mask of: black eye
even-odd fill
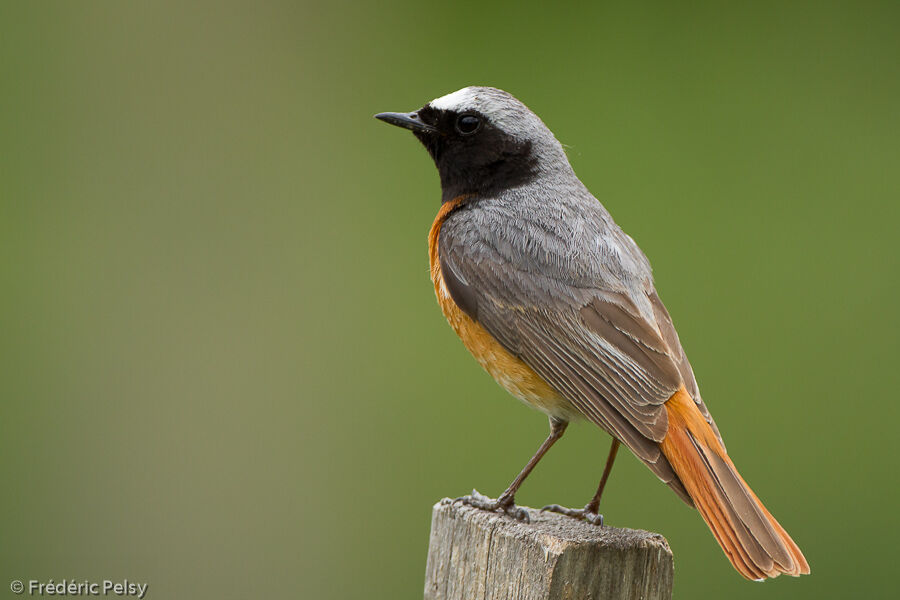
[[[476,132],[480,127],[481,123],[481,119],[475,115],[467,114],[459,116],[456,122],[456,128],[459,133],[463,135],[470,135]]]

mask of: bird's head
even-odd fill
[[[464,194],[484,194],[520,186],[533,180],[541,174],[571,170],[562,147],[540,118],[509,93],[495,88],[471,86],[430,101],[417,111],[406,113],[379,113],[375,117],[388,123],[411,130],[428,150],[439,171],[445,201]]]

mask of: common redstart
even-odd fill
[[[782,574],[809,574],[809,566],[797,545],[757,498],[730,460],[718,429],[701,398],[693,372],[668,312],[656,292],[648,259],[574,174],[561,144],[541,120],[512,95],[491,87],[468,87],[432,101],[413,113],[379,113],[375,118],[411,130],[432,156],[440,175],[443,201],[428,235],[431,276],[441,310],[472,355],[509,393],[548,415],[551,433],[499,499],[493,500],[474,492],[462,502],[526,519],[528,513],[514,505],[514,496],[523,481],[574,418],[587,418],[614,438],[597,493],[582,510],[552,505],[544,508],[603,525],[598,505],[619,444],[624,444],[686,503],[697,508],[733,566],[746,578],[760,580]]]

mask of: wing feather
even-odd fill
[[[652,285],[646,260],[636,246],[623,248],[625,252],[638,252],[637,274],[628,272],[624,262],[612,265],[613,276],[599,271],[564,244],[566,237],[559,235],[542,244],[527,240],[528,224],[516,223],[505,230],[492,222],[486,227],[469,227],[464,221],[470,211],[462,210],[462,219],[451,213],[440,232],[438,252],[445,283],[459,307],[486,329],[507,350],[524,361],[587,418],[623,442],[690,505],[691,501],[658,445],[667,434],[668,420],[663,404],[684,384],[707,420],[713,424],[699,396],[695,379],[669,316]],[[615,259],[622,252],[607,249],[606,258]],[[631,277],[632,286],[615,285],[618,281]]]

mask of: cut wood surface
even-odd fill
[[[671,598],[673,575],[673,557],[667,542],[660,534],[639,530],[600,527],[557,514],[528,509],[530,522],[526,523],[498,513],[488,512],[445,499],[434,506],[426,571],[425,600],[573,600],[628,599],[659,600]]]

